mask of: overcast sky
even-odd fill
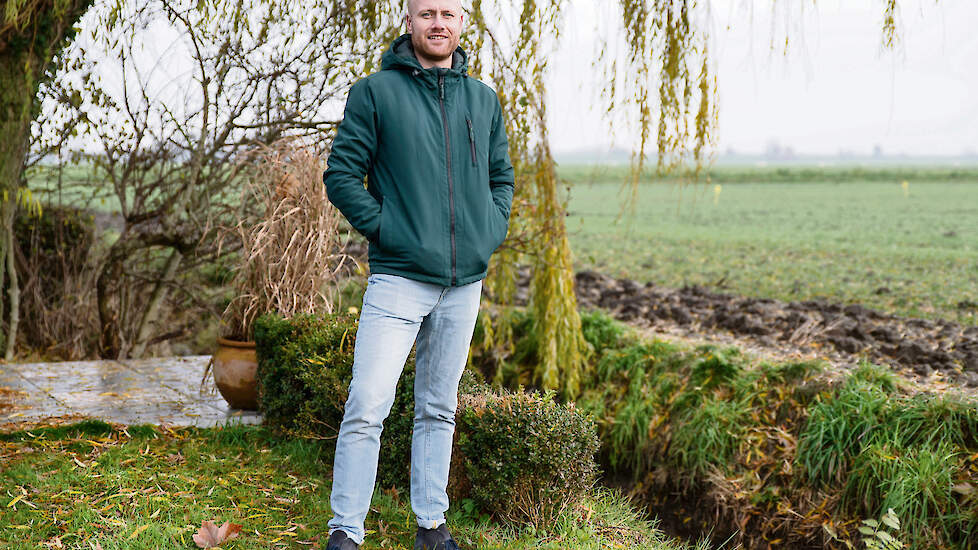
[[[710,6],[713,56],[719,83],[719,113],[718,152],[761,153],[774,142],[802,154],[871,153],[876,145],[886,154],[953,155],[978,152],[978,0],[900,0],[902,43],[896,52],[881,50],[881,25],[884,0],[699,0],[699,6]],[[573,0],[565,16],[560,46],[551,58],[548,88],[551,144],[555,153],[616,147],[630,150],[637,140],[622,113],[612,126],[601,116],[600,79],[590,65],[595,56],[596,35],[618,28],[617,0]],[[169,47],[175,37],[154,28],[145,53],[166,90],[179,91],[181,78],[192,78],[192,66]],[[770,51],[771,38],[783,40],[785,25],[792,40],[788,55]],[[156,60],[163,55],[169,59],[162,70]],[[104,69],[111,85],[113,69]]]
[[[774,140],[801,153],[834,154],[842,150],[867,154],[878,144],[886,154],[951,155],[978,151],[978,48],[978,3],[974,0],[901,0],[902,44],[896,53],[881,50],[882,0],[831,0],[775,2],[768,0],[713,0],[714,54],[720,87],[719,151],[761,152]],[[619,130],[613,140],[597,106],[596,81],[587,65],[594,56],[595,21],[613,16],[611,0],[576,0],[566,17],[561,47],[552,59],[549,108],[552,144],[556,152],[617,146],[631,148],[635,135]],[[771,52],[772,8],[792,4],[793,14],[775,13],[776,34],[783,37],[785,21],[791,21],[792,46],[787,56]]]

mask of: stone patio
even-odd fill
[[[126,425],[145,424],[206,427],[235,423],[257,424],[261,422],[261,415],[255,411],[231,409],[218,392],[210,375],[204,390],[200,391],[200,379],[211,356],[205,355],[116,361],[110,360],[46,363],[0,364],[0,425],[11,426],[33,424],[46,417],[83,416]]]

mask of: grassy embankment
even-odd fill
[[[744,355],[735,348],[697,347],[640,338],[636,332],[600,313],[588,313],[582,317],[584,335],[594,348],[576,404],[594,416],[601,442],[600,463],[607,476],[643,497],[653,513],[678,532],[696,535],[714,530],[715,541],[733,534],[753,548],[772,546],[846,548],[846,542],[861,547],[862,520],[877,520],[892,508],[902,527],[886,532],[916,550],[974,548],[978,543],[978,401],[963,395],[923,393],[884,368],[865,363],[851,372],[836,372],[817,362],[771,363]],[[510,386],[530,382],[537,363],[534,321],[527,312],[512,310],[518,340],[513,353],[498,364],[498,350],[483,351],[483,333],[477,329],[475,362],[486,375]]]
[[[624,195],[618,195],[627,167],[569,167],[558,170],[570,187],[567,224],[577,269],[589,269],[669,286],[700,285],[738,294],[794,301],[820,298],[843,303],[860,303],[881,310],[907,316],[950,319],[975,326],[978,320],[978,169],[928,168],[857,169],[853,168],[722,168],[714,170],[711,183],[681,187],[674,179],[653,183],[651,177],[642,178],[634,216],[616,223]],[[718,184],[722,187],[717,197],[713,187]]]
[[[243,525],[240,537],[221,547],[235,549],[310,548],[315,540],[323,549],[328,528],[332,441],[284,440],[273,438],[265,428],[240,426],[210,429],[172,429],[133,425],[122,431],[95,420],[80,424],[0,435],[0,546],[12,550],[45,547],[123,549],[197,548],[191,538],[204,520],[229,521]],[[620,494],[598,489],[580,506],[565,512],[547,534],[503,527],[472,511],[471,503],[459,502],[447,514],[457,540],[466,548],[493,549],[554,549],[647,548],[655,550],[680,550],[685,546],[667,539],[630,507]],[[416,527],[406,491],[377,490],[366,525],[369,534],[362,549],[412,549]]]

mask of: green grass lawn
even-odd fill
[[[204,520],[242,524],[240,536],[221,547],[231,549],[310,548],[324,548],[328,527],[332,441],[276,439],[261,427],[242,426],[208,429],[131,426],[123,430],[95,420],[69,426],[0,434],[0,547],[13,550],[45,547],[123,549],[197,548],[191,538]],[[473,511],[469,502],[454,503],[448,514],[449,525],[462,548],[497,549],[555,549],[646,548],[657,550],[676,550],[687,547],[668,539],[640,517],[618,493],[598,489],[579,506],[565,512],[547,533],[501,526]],[[364,549],[413,549],[416,525],[406,492],[379,489],[373,498]]]
[[[832,171],[827,172],[822,181],[801,179],[810,172],[754,171],[753,179],[741,169],[719,170],[712,183],[681,186],[674,181],[641,183],[633,215],[618,219],[624,195],[619,194],[625,171],[620,168],[589,169],[568,166],[559,172],[570,188],[567,224],[577,269],[593,268],[609,274],[670,286],[701,285],[739,294],[788,300],[824,299],[845,303],[858,303],[902,315],[930,318],[947,318],[975,326],[978,320],[978,192],[978,172],[924,171],[872,173],[851,181]],[[927,180],[928,172],[945,180]],[[903,179],[910,180],[905,193]]]

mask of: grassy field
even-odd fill
[[[786,300],[824,299],[845,303],[861,303],[877,309],[908,316],[952,319],[973,326],[978,320],[978,170],[942,168],[898,170],[734,168],[715,170],[712,182],[681,186],[675,181],[654,183],[646,177],[639,189],[634,215],[618,218],[626,194],[619,194],[627,168],[560,168],[560,175],[569,185],[567,225],[577,269],[596,269],[609,274],[670,286],[701,285],[733,293]]]
[[[884,167],[832,166],[765,167],[725,166],[710,170],[710,182],[683,186],[675,179],[657,179],[649,172],[643,173],[633,215],[618,219],[629,191],[621,192],[621,183],[628,177],[628,166],[587,167],[567,165],[557,170],[570,189],[567,222],[577,269],[589,269],[669,286],[698,285],[745,295],[792,300],[823,299],[845,303],[861,303],[877,309],[908,316],[951,319],[970,325],[978,325],[978,167],[930,166]],[[118,201],[114,196],[94,197],[84,183],[88,168],[78,166],[65,169],[61,199],[86,204],[102,212],[118,211]],[[31,189],[46,200],[57,199],[57,173],[44,167],[31,173]]]

